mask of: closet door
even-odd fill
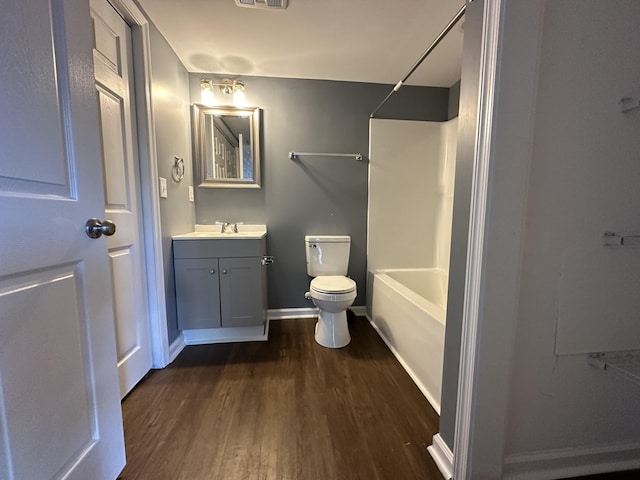
[[[104,215],[118,225],[117,231],[108,241],[114,300],[117,359],[121,398],[126,396],[151,368],[151,347],[149,339],[150,326],[146,292],[147,279],[145,273],[140,190],[138,151],[136,139],[132,41],[130,28],[106,0],[90,0],[95,36],[94,66],[101,122],[105,192]]]

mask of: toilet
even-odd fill
[[[309,276],[314,277],[310,284],[309,292],[305,292],[305,298],[310,299],[319,310],[319,314],[315,329],[315,341],[326,348],[340,348],[346,346],[351,340],[348,328],[346,311],[353,303],[357,295],[356,282],[346,276],[348,267],[351,240],[349,236],[343,235],[306,235],[305,240],[307,271]]]

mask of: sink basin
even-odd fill
[[[227,232],[223,233],[220,231],[221,227],[220,225],[196,225],[194,232],[178,235],[171,237],[175,240],[212,239],[260,239],[266,236],[267,230],[266,225],[249,225],[239,224],[237,227],[239,232]]]

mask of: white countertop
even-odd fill
[[[267,233],[267,229],[266,225],[251,225],[237,224],[238,232],[221,232],[221,225],[196,225],[193,232],[172,236],[172,239],[177,240],[220,239],[260,239],[265,237]]]

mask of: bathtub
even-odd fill
[[[370,320],[374,327],[439,415],[440,413],[446,308],[448,279],[446,273],[438,269],[399,269],[395,270],[377,270],[368,277],[372,279]]]

